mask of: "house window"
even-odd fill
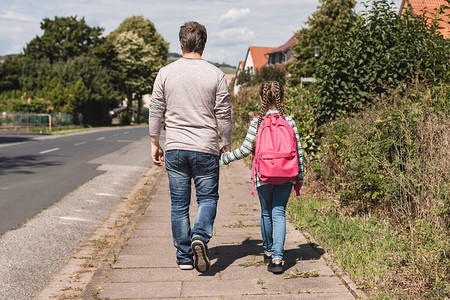
[[[286,54],[286,61],[288,61],[292,58],[293,54],[294,53],[290,50],[288,50],[288,52]]]

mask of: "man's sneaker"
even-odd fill
[[[203,240],[199,238],[196,238],[192,241],[191,246],[194,257],[194,266],[197,271],[201,273],[204,273],[210,270],[210,261],[208,255],[208,251],[207,246]]]
[[[275,258],[273,258],[268,265],[267,270],[268,268],[268,271],[273,273],[275,274],[279,274],[283,273],[283,270],[282,259],[277,257]]]
[[[271,262],[272,258],[272,253],[270,252],[264,251],[264,263],[267,264]]]
[[[177,262],[178,265],[181,270],[191,270],[195,267],[193,267],[193,262],[191,261],[187,262]]]

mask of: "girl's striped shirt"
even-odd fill
[[[221,164],[226,165],[233,161],[245,158],[252,153],[252,148],[253,142],[256,137],[256,128],[258,120],[258,117],[254,117],[251,122],[243,144],[237,149],[232,152],[226,152],[221,155]],[[298,160],[299,168],[299,181],[303,183],[303,150],[301,144],[299,135],[298,130],[294,121],[289,115],[285,117],[286,120],[294,130],[297,143]],[[255,170],[254,179],[257,187],[267,183],[265,183],[260,181]],[[278,113],[278,110],[270,110],[265,113],[267,114],[273,114]],[[295,180],[292,182],[295,183]]]

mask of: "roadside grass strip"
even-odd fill
[[[391,292],[392,284],[396,279],[398,269],[407,262],[408,256],[407,246],[398,237],[398,233],[391,227],[383,223],[379,223],[375,217],[364,218],[338,215],[330,203],[320,199],[312,198],[308,199],[292,198],[288,204],[288,215],[298,229],[307,229],[337,262],[344,268],[360,289],[364,290],[370,295],[371,299],[383,299],[392,297]],[[295,277],[314,276],[314,274],[294,274],[287,274],[288,278]]]

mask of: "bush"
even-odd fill
[[[242,87],[239,92],[236,96],[232,96],[230,101],[233,109],[233,140],[237,140],[242,143],[246,133],[251,120],[253,117],[259,114],[260,107],[259,92],[259,86],[252,86],[250,87]]]
[[[310,158],[315,157],[318,149],[320,135],[318,129],[316,120],[313,114],[314,112],[314,108],[317,104],[318,99],[317,94],[314,88],[304,88],[290,87],[285,90],[285,99],[284,103],[287,113],[291,115],[296,123],[300,135],[303,148]]]
[[[356,117],[343,119],[324,126],[323,151],[321,155],[322,168],[321,174],[334,182],[341,199],[347,204],[358,203],[364,210],[380,204],[394,208],[401,202],[401,210],[408,210],[416,215],[419,202],[426,198],[430,201],[439,199],[449,201],[443,197],[446,186],[445,182],[450,180],[449,174],[444,170],[450,168],[450,154],[447,147],[450,137],[449,122],[450,110],[448,90],[432,94],[423,87],[410,91],[407,95],[394,97],[390,99],[380,99],[378,103]],[[439,105],[438,109],[433,105]],[[446,102],[446,106],[441,105]]]
[[[387,99],[379,99],[373,107],[367,109],[357,116],[333,122],[324,127],[323,150],[320,154],[320,169],[316,170],[322,179],[332,184],[338,196],[340,205],[349,208],[358,213],[373,213],[388,216],[393,224],[399,225],[408,237],[411,246],[418,254],[412,255],[409,262],[421,275],[426,290],[431,289],[433,284],[439,284],[434,290],[444,291],[445,281],[450,278],[450,258],[447,251],[450,247],[448,238],[450,221],[450,153],[448,149],[450,142],[450,88],[433,93],[426,86],[421,86],[403,95]]]
[[[375,0],[365,17],[360,19],[351,31],[341,31],[324,46],[323,54],[318,63],[317,88],[320,100],[315,114],[319,125],[347,114],[360,111],[378,97],[386,97],[391,89],[406,90],[410,85],[425,81],[431,87],[449,83],[449,66],[450,50],[449,39],[445,40],[437,30],[437,22],[431,22],[423,16],[414,17],[409,14],[403,14],[398,16],[392,4],[388,4],[387,0]]]
[[[284,65],[278,65],[276,66],[266,66],[262,68],[255,74],[248,70],[244,70],[240,72],[236,80],[239,85],[246,86],[255,86],[267,81],[277,81],[284,85],[285,81],[286,70]]]

